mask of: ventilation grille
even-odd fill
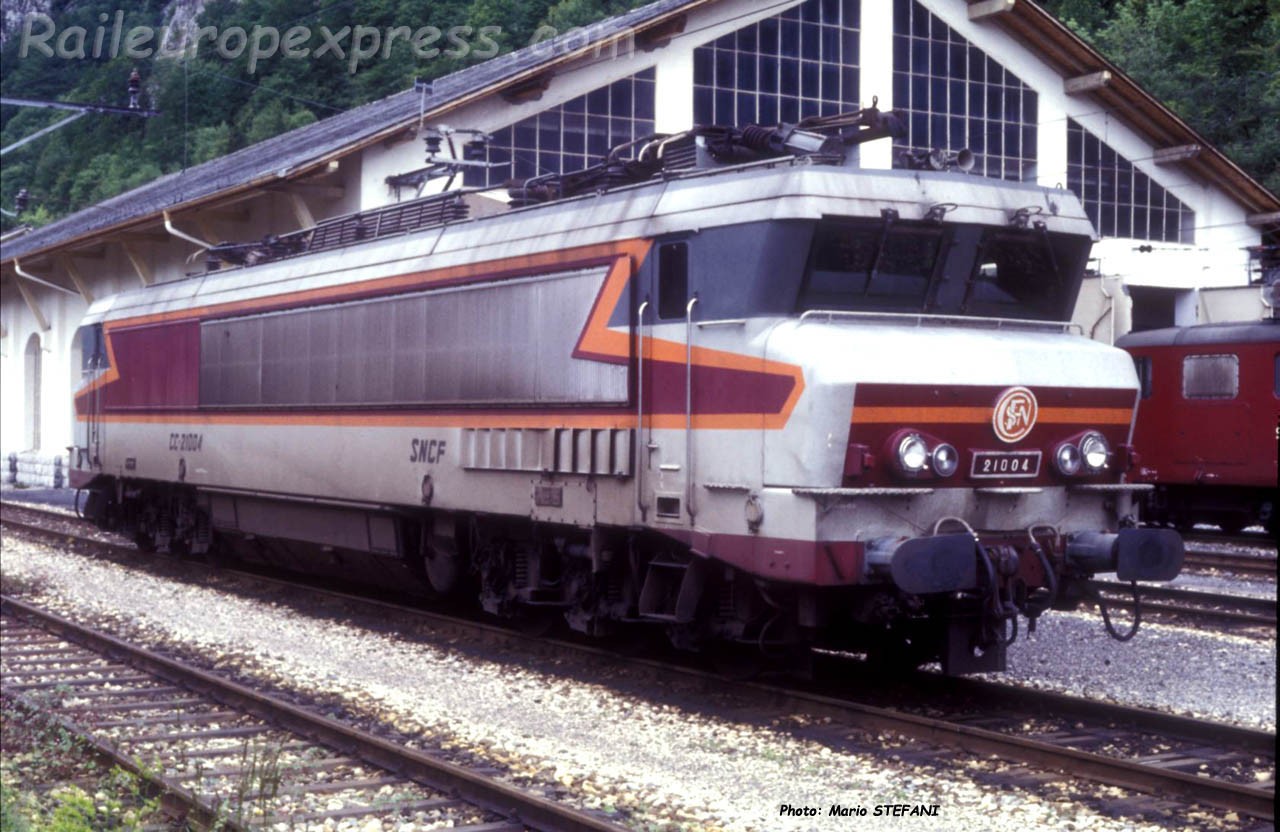
[[[583,428],[528,429],[524,428],[465,429],[462,438],[462,464],[465,469],[566,473],[608,476],[630,476],[632,472],[632,446],[633,432],[629,429]]]

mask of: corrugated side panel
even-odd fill
[[[606,266],[529,278],[210,322],[201,325],[201,403],[219,406],[279,405],[284,406],[453,404],[607,404],[627,401],[627,366],[573,358],[572,353],[608,271]]]

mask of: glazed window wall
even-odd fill
[[[857,109],[859,100],[859,0],[807,0],[798,7],[726,35],[694,50],[694,123],[729,125],[795,123],[805,118]]]
[[[938,149],[957,151],[967,147],[976,154],[975,172],[989,177],[1017,181],[1035,180],[1038,112],[1038,96],[1026,84],[979,49],[973,46],[915,0],[895,0],[894,25],[894,107],[908,114],[907,135],[895,145],[895,157],[905,149]]]
[[[1195,213],[1109,146],[1073,120],[1068,120],[1068,187],[1077,194],[1098,231],[1103,237],[1117,237],[1176,243],[1194,243]]]
[[[487,161],[497,166],[486,169],[469,169],[465,177],[466,185],[496,187],[512,179],[523,180],[537,176],[581,170],[600,161],[613,147],[653,133],[655,105],[655,70],[651,68],[593,91],[494,132],[487,153]]]

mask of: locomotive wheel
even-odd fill
[[[449,554],[433,548],[427,552],[423,559],[424,568],[429,584],[434,591],[443,596],[451,594],[458,588],[465,571],[465,564],[460,556],[456,552]]]
[[[442,521],[439,526],[423,536],[423,567],[428,583],[433,591],[441,596],[447,596],[457,593],[463,584],[468,565],[459,549],[451,524]]]

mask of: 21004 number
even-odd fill
[[[1040,452],[979,452],[974,454],[971,477],[1033,477],[1039,474]]]

